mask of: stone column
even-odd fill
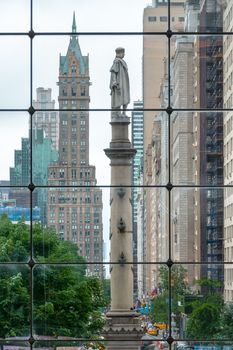
[[[112,185],[110,197],[111,213],[110,235],[111,243],[111,269],[111,308],[107,315],[107,324],[103,333],[107,341],[107,350],[123,350],[127,349],[140,350],[140,341],[142,334],[142,330],[139,322],[137,313],[132,310],[133,304],[133,283],[132,222],[131,188],[126,186],[130,186],[132,181],[131,174],[131,161],[136,152],[131,146],[128,136],[128,127],[130,123],[129,118],[123,114],[119,114],[113,118],[110,123],[112,127],[112,139],[110,143],[110,148],[104,150],[106,155],[110,158],[111,172],[111,185]]]

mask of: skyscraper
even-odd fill
[[[40,109],[43,111],[38,111],[33,114],[32,123],[32,129],[43,129],[44,131],[45,137],[52,139],[52,147],[58,151],[59,131],[59,117],[57,111],[50,111],[55,108],[55,100],[52,100],[51,96],[52,92],[51,88],[45,89],[42,86],[36,89],[37,98],[33,102],[33,107],[36,109]]]
[[[233,258],[233,219],[232,221],[233,213],[233,187],[232,189],[233,181],[233,110],[224,112],[224,184],[228,186],[224,190],[224,213],[225,211],[224,220],[224,256],[226,262],[232,262]],[[233,54],[233,42],[230,35],[225,35],[223,38],[223,50],[224,86],[224,108],[232,108],[233,94],[232,84],[233,74],[233,65],[229,62],[232,62],[231,58]],[[224,264],[224,301],[233,303],[233,264]],[[233,0],[225,2],[226,6],[223,15],[223,31],[230,32],[232,27],[232,22]]]
[[[43,185],[47,185],[48,177],[48,165],[58,159],[58,154],[52,145],[52,141],[50,138],[46,137],[43,129],[33,129],[31,134],[32,138],[32,166],[33,180],[36,184]],[[10,167],[10,186],[27,186],[30,182],[30,171],[31,165],[30,160],[31,156],[30,143],[30,138],[21,138],[21,149],[15,151],[14,167]],[[38,206],[40,209],[41,221],[43,225],[47,225],[47,188],[42,188],[33,192],[33,206]],[[24,188],[11,188],[10,193],[10,198],[16,200],[16,205],[28,208],[30,207],[28,190]]]
[[[192,152],[193,134],[193,116],[192,112],[183,112],[173,112],[171,118],[171,154],[172,184],[185,187],[175,187],[171,193],[172,199],[172,253],[174,261],[194,261],[194,226],[193,203],[194,192],[193,188],[186,188],[185,185],[193,186],[193,156]],[[193,37],[181,36],[177,38],[173,67],[173,79],[174,83],[173,90],[173,102],[174,108],[181,108],[186,109],[193,108],[193,64],[194,50]],[[187,266],[188,274],[188,280],[191,285],[194,279],[194,265]]]
[[[164,82],[164,65],[166,64],[168,56],[168,41],[165,34],[168,29],[168,0],[153,0],[152,6],[145,7],[143,17],[143,29],[144,33],[143,40],[143,104],[145,109],[157,109],[161,107],[161,86]],[[162,130],[160,120],[161,112],[150,110],[152,111],[144,111],[144,185],[153,185],[155,180],[157,185],[166,184],[167,179],[166,176],[165,162],[162,166],[163,178],[153,173],[153,157],[155,156],[153,148],[161,142],[161,152],[165,152],[167,145],[167,140],[164,138],[160,140],[161,136],[161,130],[164,134],[165,121],[163,121]],[[144,197],[144,233],[145,261],[153,261],[155,249],[151,245],[154,240],[156,221],[152,222],[151,218],[156,216],[159,210],[166,211],[166,195],[164,191],[146,190]],[[171,29],[175,32],[183,29],[184,23],[184,1],[178,0],[170,1],[171,19]],[[144,275],[146,275],[146,288],[149,293],[154,289],[156,271],[146,264]],[[157,255],[157,259],[161,258],[161,254],[166,256],[165,261],[168,256],[166,243],[168,239],[164,239]],[[173,38],[170,43],[171,45],[171,58],[175,48],[175,41]],[[164,35],[147,35],[146,32],[164,32]],[[161,198],[162,191],[164,193],[162,201],[163,208],[157,206]],[[165,233],[166,227],[165,219],[161,228],[161,232]],[[167,95],[163,102],[167,103],[162,108],[168,108],[168,103]]]
[[[132,113],[132,145],[137,151],[137,152],[133,159],[133,175],[132,173],[133,179],[133,185],[135,186],[139,185],[139,181],[140,171],[142,165],[143,149],[143,113],[140,109],[143,109],[143,102],[139,100],[140,101],[135,101],[133,105],[134,110]],[[136,206],[132,209],[134,210],[133,217],[134,222],[137,222],[137,210]],[[137,196],[137,189],[136,187],[133,191],[133,198],[135,199]],[[138,108],[139,110],[137,111]]]
[[[143,102],[139,100],[134,102],[133,106],[134,110],[132,113],[132,147],[137,150],[137,152],[132,161],[132,182],[133,186],[138,186],[140,183],[140,171],[142,166],[143,156],[143,111],[137,110],[143,108]],[[137,203],[138,191],[138,187],[133,187],[132,192],[133,214],[133,258],[135,262],[137,261],[137,234],[138,208]],[[138,265],[136,264],[134,266],[134,294],[137,295],[138,288],[137,283],[137,273]]]
[[[59,89],[59,107],[60,111],[59,116],[59,159],[57,163],[52,164],[49,168],[49,186],[60,186],[58,187],[50,187],[48,201],[48,222],[50,226],[54,226],[61,239],[74,241],[78,245],[80,254],[85,257],[88,261],[98,261],[99,262],[103,260],[103,236],[102,213],[102,191],[98,188],[90,186],[96,186],[95,167],[89,164],[89,113],[88,111],[90,99],[89,90],[90,83],[89,68],[89,57],[82,54],[78,38],[76,34],[76,22],[74,13],[72,28],[72,33],[67,52],[65,56],[60,55],[59,79],[58,83]],[[87,272],[94,273],[99,273],[99,266],[92,264]]]
[[[164,35],[146,35],[146,32],[166,32],[168,28],[168,0],[154,0],[152,6],[149,6],[144,9],[143,20],[143,30],[145,34],[143,38],[143,103],[145,109],[160,108],[160,100],[159,96],[160,90],[160,84],[163,77],[163,71],[164,59],[168,54],[168,48],[167,37]],[[171,21],[171,29],[175,31],[183,30],[184,20],[184,0],[173,0],[169,2],[172,16]],[[144,116],[144,152],[146,152],[148,146],[151,142],[153,121],[154,117],[159,112],[149,111],[145,111]],[[174,41],[171,41],[171,55],[174,51]]]
[[[208,261],[209,264],[201,266],[201,276],[207,278],[219,281],[223,281],[223,266],[217,263],[223,261],[223,188],[209,188],[200,190],[200,252],[202,261]],[[223,185],[223,113],[212,111],[210,112],[200,112],[199,123],[199,171],[200,185],[210,185],[219,186]],[[221,35],[215,35],[206,37],[199,36],[199,70],[201,93],[198,99],[200,101],[199,108],[209,108],[216,110],[223,107],[223,39]],[[222,33],[222,9],[217,0],[206,0],[201,3],[200,14],[200,25],[199,30],[209,32],[213,31]]]

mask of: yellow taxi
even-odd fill
[[[156,336],[157,334],[158,336],[158,330],[157,329],[153,327],[152,329],[152,327],[147,330],[147,334]]]
[[[165,323],[155,323],[154,325],[157,329],[161,330],[165,330],[169,328],[169,327],[170,326]]]

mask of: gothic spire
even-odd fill
[[[76,23],[75,14],[75,10],[73,13],[73,19],[72,28],[72,32],[76,32],[77,31],[76,28]]]

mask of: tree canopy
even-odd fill
[[[4,263],[0,269],[0,337],[29,336],[30,324],[32,320],[34,334],[40,335],[82,337],[88,337],[99,333],[104,323],[102,312],[107,302],[102,283],[100,279],[86,276],[86,262],[78,253],[77,245],[73,242],[60,240],[54,231],[42,228],[40,224],[33,225],[33,257],[36,263],[33,268],[31,277],[29,265],[25,264],[29,261],[30,237],[29,227],[22,220],[16,224],[11,223],[6,216],[1,216],[0,221],[0,263]],[[33,310],[31,316],[31,305]]]
[[[168,323],[169,307],[169,269],[165,266],[161,266],[159,270],[159,283],[158,287],[159,293],[152,302],[151,307],[151,317],[153,321],[160,322]],[[170,282],[171,284],[171,300],[172,312],[178,315],[179,313],[179,303],[183,295],[190,293],[189,287],[187,281],[187,270],[181,265],[174,265],[171,270]]]
[[[220,316],[220,333],[219,335],[221,338],[230,339],[232,338],[233,328],[233,304],[231,303],[227,304],[225,304]]]
[[[210,297],[203,301],[196,301],[193,306],[193,311],[188,321],[187,330],[187,337],[193,339],[193,338],[208,339],[215,338],[219,330],[220,322],[220,313],[222,305],[219,302],[218,298],[213,298],[212,301]]]
[[[223,302],[222,293],[219,291],[222,286],[222,282],[216,281],[211,279],[203,278],[196,283],[202,287],[205,292],[201,300],[196,300],[192,302],[192,313],[189,315],[187,327],[187,336],[190,338],[196,338],[209,339],[218,337],[218,333],[220,329],[220,317],[223,307]]]

